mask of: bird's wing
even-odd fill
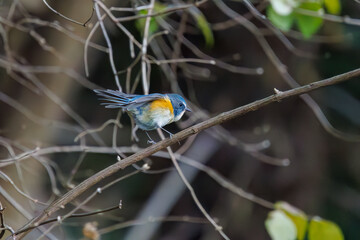
[[[95,93],[102,97],[101,100],[106,100],[107,102],[101,104],[106,105],[106,108],[124,108],[126,111],[130,106],[132,107],[136,107],[149,102],[157,99],[161,99],[165,97],[165,95],[157,93],[146,95],[127,94],[119,91],[111,90],[94,90]]]
[[[152,93],[154,94],[144,95],[139,95],[133,98],[134,99],[130,102],[138,104],[150,102],[158,99],[163,99],[167,96],[166,95],[157,93]]]
[[[127,106],[124,108],[127,110],[131,110],[139,107],[149,103],[156,100],[160,99],[164,99],[166,96],[167,95],[156,93],[152,93],[154,94],[144,95],[139,95],[131,99],[131,100]]]

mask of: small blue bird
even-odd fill
[[[152,130],[160,128],[169,133],[171,138],[171,133],[162,127],[166,125],[181,119],[186,110],[192,112],[187,106],[186,102],[183,97],[177,94],[162,94],[156,93],[145,95],[126,94],[122,92],[113,90],[94,90],[95,93],[102,97],[101,100],[105,100],[108,102],[101,103],[107,108],[120,108],[127,112],[131,118],[133,118],[137,126],[133,130],[133,135],[137,140],[135,133],[137,127],[145,131],[152,143],[153,141],[146,131]]]

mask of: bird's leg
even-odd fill
[[[137,131],[139,127],[136,125],[132,128],[132,141],[134,139],[137,143],[139,140],[136,134],[136,130]]]
[[[161,129],[168,133],[170,138],[172,138],[173,134],[167,130],[161,127],[160,126]]]
[[[148,140],[148,143],[151,144],[155,144],[156,143],[150,136],[146,130],[145,132],[146,134],[150,140]]]

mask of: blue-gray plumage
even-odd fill
[[[156,93],[145,95],[126,94],[122,92],[113,90],[94,90],[98,95],[102,97],[101,100],[105,100],[107,102],[102,103],[107,108],[120,108],[127,112],[132,117],[139,128],[147,131],[163,127],[168,124],[179,120],[183,115],[185,111],[191,111],[187,108],[185,99],[177,94],[162,94]]]

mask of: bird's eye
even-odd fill
[[[181,107],[185,106],[181,103],[178,105]]]

